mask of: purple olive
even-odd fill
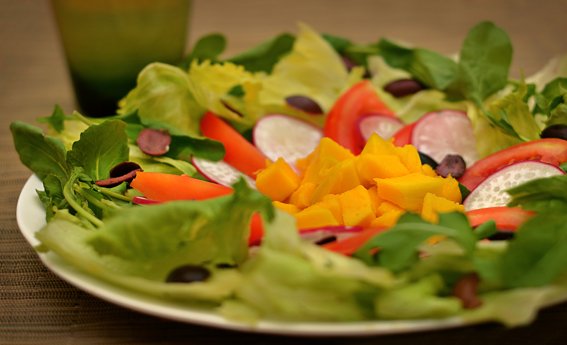
[[[312,99],[306,96],[298,95],[293,95],[286,98],[286,102],[289,106],[307,113],[313,115],[321,115],[324,113],[322,109],[318,103]]]
[[[124,182],[131,182],[135,177],[137,172],[142,170],[140,166],[136,163],[132,162],[123,162],[118,164],[110,170],[110,177],[106,179],[96,181],[95,184],[102,187],[107,187],[109,188],[117,186]]]
[[[392,95],[397,98],[399,98],[413,94],[417,93],[425,88],[422,84],[417,81],[413,79],[399,79],[391,82],[384,86],[384,90]]]
[[[567,140],[567,125],[559,124],[555,124],[557,125],[552,125],[544,129],[541,134],[541,138],[557,138],[565,140]]]
[[[167,130],[154,129],[148,128],[144,128],[139,134],[136,142],[140,149],[146,154],[153,156],[159,156],[163,155],[169,151],[169,146],[171,142],[171,136]]]
[[[435,170],[437,174],[443,177],[446,177],[450,175],[454,178],[458,179],[458,178],[462,177],[466,169],[466,164],[464,160],[460,155],[454,154],[447,154],[443,159],[437,166]]]

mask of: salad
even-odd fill
[[[229,59],[221,58],[226,42],[218,33],[201,38],[180,66],[152,63],[139,73],[137,86],[121,100],[116,116],[97,118],[65,113],[57,105],[51,115],[40,119],[47,129],[16,121],[10,126],[21,161],[44,183],[38,196],[46,210],[46,226],[36,233],[39,252],[53,252],[79,269],[112,284],[190,306],[208,306],[230,320],[253,323],[259,320],[352,322],[364,320],[439,319],[457,316],[469,322],[496,321],[512,327],[531,322],[541,307],[567,299],[567,57],[557,58],[533,76],[516,80],[508,77],[513,48],[507,34],[491,22],[482,22],[470,30],[456,59],[424,48],[410,47],[385,39],[365,46],[300,25],[298,35],[283,34]]]

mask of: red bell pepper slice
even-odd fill
[[[225,154],[224,161],[235,168],[251,177],[255,177],[256,173],[260,170],[266,168],[266,158],[253,144],[248,141],[235,129],[213,113],[207,112],[201,120],[200,127],[202,134],[207,137],[221,142],[224,146],[225,150]]]
[[[476,227],[488,221],[493,220],[496,224],[496,229],[507,231],[515,231],[524,223],[533,216],[535,212],[522,209],[518,207],[509,207],[504,206],[500,207],[492,207],[472,210],[465,212],[472,228]]]
[[[332,242],[324,245],[322,247],[328,250],[349,256],[353,254],[360,248],[369,240],[376,235],[382,232],[387,230],[387,228],[368,228],[359,232],[354,235],[339,241]]]

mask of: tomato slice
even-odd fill
[[[488,221],[493,220],[496,224],[497,230],[514,231],[535,214],[535,212],[526,210],[516,207],[509,207],[503,206],[501,207],[492,207],[472,210],[466,212],[467,217],[472,227],[476,227]]]
[[[369,81],[365,80],[357,83],[339,97],[328,114],[324,128],[324,135],[332,139],[344,147],[357,154],[361,151],[364,145],[364,140],[360,133],[358,126],[361,117],[371,114],[378,114],[392,116],[396,116],[379,98]]]
[[[345,255],[349,256],[353,254],[369,240],[376,235],[388,229],[386,228],[368,228],[352,236],[339,241],[329,243],[322,246],[325,249]]]
[[[466,170],[464,174],[458,181],[470,190],[474,190],[482,181],[495,172],[502,168],[517,162],[524,161],[538,161],[558,166],[567,161],[567,141],[562,139],[546,138],[518,144],[497,152],[478,161]]]
[[[394,145],[398,146],[402,146],[407,145],[412,143],[412,138],[413,130],[415,126],[416,122],[406,125],[399,130],[393,135],[394,141]]]

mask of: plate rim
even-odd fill
[[[322,337],[337,336],[373,336],[420,332],[446,329],[472,325],[479,322],[465,320],[458,316],[440,319],[408,320],[376,320],[345,322],[303,322],[260,320],[253,324],[249,324],[227,319],[212,310],[200,310],[196,308],[176,306],[174,302],[134,292],[83,272],[63,260],[53,253],[36,252],[43,265],[60,278],[79,289],[105,301],[137,312],[170,320],[197,325],[229,330],[254,333],[294,336]],[[30,175],[23,187],[17,200],[16,217],[18,226],[25,239],[33,248],[40,243],[33,235],[45,224],[45,211],[39,200],[36,190],[43,190],[43,186],[37,175]]]

